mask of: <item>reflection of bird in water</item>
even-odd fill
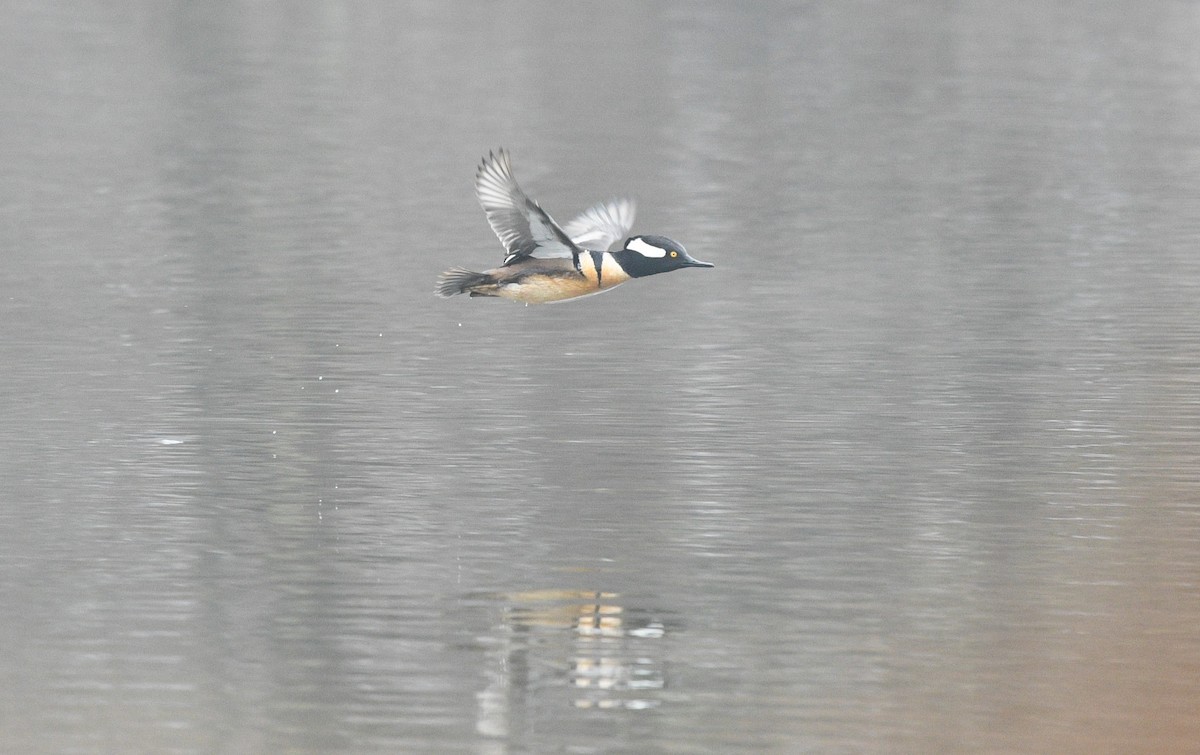
[[[662,236],[644,235],[629,237],[620,250],[607,251],[631,230],[635,212],[633,201],[623,199],[608,201],[593,206],[562,227],[523,193],[515,180],[507,151],[501,149],[485,158],[476,175],[476,193],[492,227],[507,250],[502,266],[480,273],[456,267],[441,275],[436,292],[443,298],[466,292],[473,296],[501,297],[529,303],[553,302],[603,292],[631,279],[691,267],[714,267],[710,264],[693,259],[681,244]]]
[[[606,591],[544,590],[497,595],[505,605],[503,622],[492,629],[496,642],[488,672],[491,682],[479,696],[478,731],[491,736],[505,736],[536,696],[567,686],[573,707],[642,709],[656,707],[660,702],[653,694],[666,686],[661,640],[667,632],[663,623],[649,611],[622,606],[620,595]]]

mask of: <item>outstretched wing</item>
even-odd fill
[[[605,252],[627,236],[633,225],[636,208],[632,199],[621,198],[599,203],[589,208],[566,224],[563,229],[575,244],[581,247]]]
[[[549,258],[570,258],[579,249],[549,215],[523,193],[514,179],[508,154],[503,148],[483,159],[476,176],[476,193],[491,226],[505,247],[507,254],[504,260],[504,266],[528,257]]]

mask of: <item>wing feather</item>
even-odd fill
[[[508,153],[502,148],[483,159],[476,176],[476,194],[492,228],[506,249],[505,266],[528,257],[547,258],[569,258],[580,249],[563,230],[540,206],[525,195],[514,178]]]
[[[616,198],[592,206],[566,224],[563,229],[575,244],[585,248],[606,251],[626,237],[632,228],[637,207],[632,199]]]

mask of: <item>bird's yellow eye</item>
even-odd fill
[[[678,252],[674,251],[671,251],[670,253],[670,257],[674,258],[678,257]]]

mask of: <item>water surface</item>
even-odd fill
[[[1199,12],[1184,4],[952,5],[660,4],[605,9],[245,3],[15,6],[1,32],[0,311],[0,597],[0,749],[17,752],[1185,752],[1200,736],[1200,254]],[[639,199],[638,231],[671,235],[717,268],[636,281],[604,296],[544,308],[431,296],[435,275],[449,265],[493,266],[502,254],[472,196],[479,155],[506,145],[525,188],[562,220],[596,200],[623,193]]]

